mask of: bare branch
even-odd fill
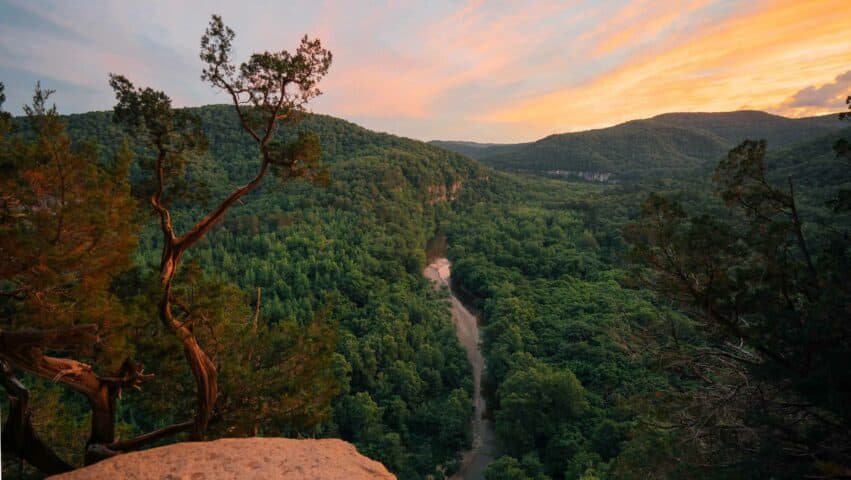
[[[117,451],[124,451],[136,449],[148,443],[179,433],[190,430],[195,423],[193,419],[182,423],[174,424],[164,427],[158,429],[130,439],[119,441],[106,445],[106,448]]]

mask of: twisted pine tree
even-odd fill
[[[230,58],[234,32],[215,14],[201,40],[202,79],[229,95],[243,131],[256,142],[260,160],[255,176],[245,184],[237,187],[187,230],[179,233],[172,221],[172,204],[191,201],[179,187],[183,168],[207,145],[198,118],[184,110],[174,110],[167,94],[148,88],[138,88],[122,75],[109,75],[117,100],[113,116],[153,155],[139,162],[150,174],[147,189],[150,204],[158,219],[163,238],[157,311],[160,323],[176,337],[195,380],[196,404],[192,418],[125,440],[116,441],[116,398],[127,388],[139,389],[154,376],[130,358],[133,348],[121,331],[129,317],[109,287],[117,274],[129,268],[138,232],[127,175],[132,156],[125,147],[112,165],[100,165],[94,144],[74,148],[54,107],[46,106],[51,92],[37,87],[32,107],[25,109],[36,139],[29,142],[13,135],[11,117],[0,111],[0,164],[3,196],[0,200],[0,296],[3,327],[0,336],[0,382],[9,396],[11,411],[3,430],[3,448],[50,475],[73,468],[40,439],[33,426],[29,392],[14,372],[18,369],[58,383],[85,395],[92,410],[90,434],[85,451],[86,464],[189,429],[193,438],[202,438],[214,414],[220,393],[217,366],[194,333],[192,306],[181,299],[175,280],[184,254],[222,220],[231,206],[258,187],[270,171],[284,180],[299,177],[322,181],[327,173],[318,168],[320,153],[318,136],[306,132],[282,141],[276,133],[281,125],[298,123],[308,102],[322,92],[316,87],[328,70],[333,56],[318,41],[304,37],[294,54],[286,51],[256,53],[237,67]],[[334,346],[329,342],[311,343],[311,353],[328,359]],[[317,398],[331,398],[334,388],[313,391]],[[51,352],[73,352],[89,362],[55,355]],[[319,326],[307,335],[334,337]],[[303,362],[316,370],[328,362]],[[0,106],[5,98],[0,84]],[[257,331],[257,311],[252,319]],[[294,341],[295,349],[304,342]]]

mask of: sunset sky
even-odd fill
[[[302,35],[319,36],[334,55],[334,64],[321,87],[326,93],[311,105],[311,110],[348,119],[369,128],[417,138],[509,142],[533,140],[549,134],[593,128],[672,111],[725,111],[749,108],[797,117],[839,111],[851,89],[851,11],[848,0],[652,0],[531,2],[391,1],[234,2],[168,1],[145,2],[0,0],[0,81],[6,82],[7,110],[19,115],[36,80],[58,92],[54,97],[62,113],[110,109],[114,101],[106,80],[109,72],[123,73],[136,83],[167,91],[180,107],[226,102],[226,98],[201,82],[198,45],[211,13],[219,13],[236,32],[235,50],[240,61],[253,51],[293,49]]]

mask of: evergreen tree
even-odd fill
[[[49,98],[52,92],[36,86],[32,105],[25,108],[32,134],[31,138],[10,137],[7,116],[0,137],[0,190],[4,193],[0,205],[0,315],[3,325],[0,334],[0,378],[9,396],[11,411],[3,431],[4,448],[50,474],[71,468],[45,445],[33,429],[28,391],[18,379],[14,370],[22,370],[64,385],[84,395],[92,408],[91,425],[86,457],[93,458],[102,446],[113,442],[115,433],[115,400],[123,389],[138,387],[147,378],[143,366],[130,360],[133,350],[127,338],[131,317],[109,288],[115,276],[129,267],[136,242],[135,206],[126,177],[132,156],[125,147],[111,163],[100,164],[95,144],[73,145]],[[53,356],[52,351],[72,351],[78,355],[77,359]]]
[[[726,216],[688,215],[680,204],[652,193],[642,205],[641,220],[629,226],[626,232],[633,245],[633,256],[644,268],[640,274],[650,287],[675,302],[694,319],[706,336],[706,342],[686,347],[676,343],[677,363],[686,364],[703,385],[667,413],[704,449],[703,462],[718,465],[737,465],[740,472],[787,477],[817,472],[825,476],[851,472],[849,424],[851,420],[851,375],[846,367],[851,361],[851,329],[847,321],[851,296],[846,274],[851,270],[848,223],[838,212],[829,224],[808,223],[802,214],[791,177],[783,187],[766,180],[765,141],[745,141],[717,165],[714,177],[718,193],[727,207]]]

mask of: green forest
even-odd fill
[[[757,112],[664,115],[591,132],[557,135],[524,145],[424,142],[372,131],[332,116],[308,113],[305,106],[331,63],[331,53],[306,36],[294,54],[257,54],[237,69],[229,56],[233,32],[214,16],[202,40],[203,80],[234,98],[234,104],[174,109],[168,95],[113,74],[114,111],[59,115],[50,91],[38,84],[23,117],[0,113],[0,361],[2,369],[3,476],[39,479],[126,452],[179,441],[251,436],[346,439],[401,479],[450,478],[471,446],[473,378],[465,352],[457,339],[445,290],[435,290],[422,271],[436,255],[452,260],[452,292],[479,316],[486,368],[482,386],[501,451],[484,473],[487,480],[837,478],[851,475],[851,220],[851,125],[844,114],[794,120]],[[604,182],[562,175],[559,171],[612,173]],[[282,77],[301,93],[293,96],[275,82]]]

